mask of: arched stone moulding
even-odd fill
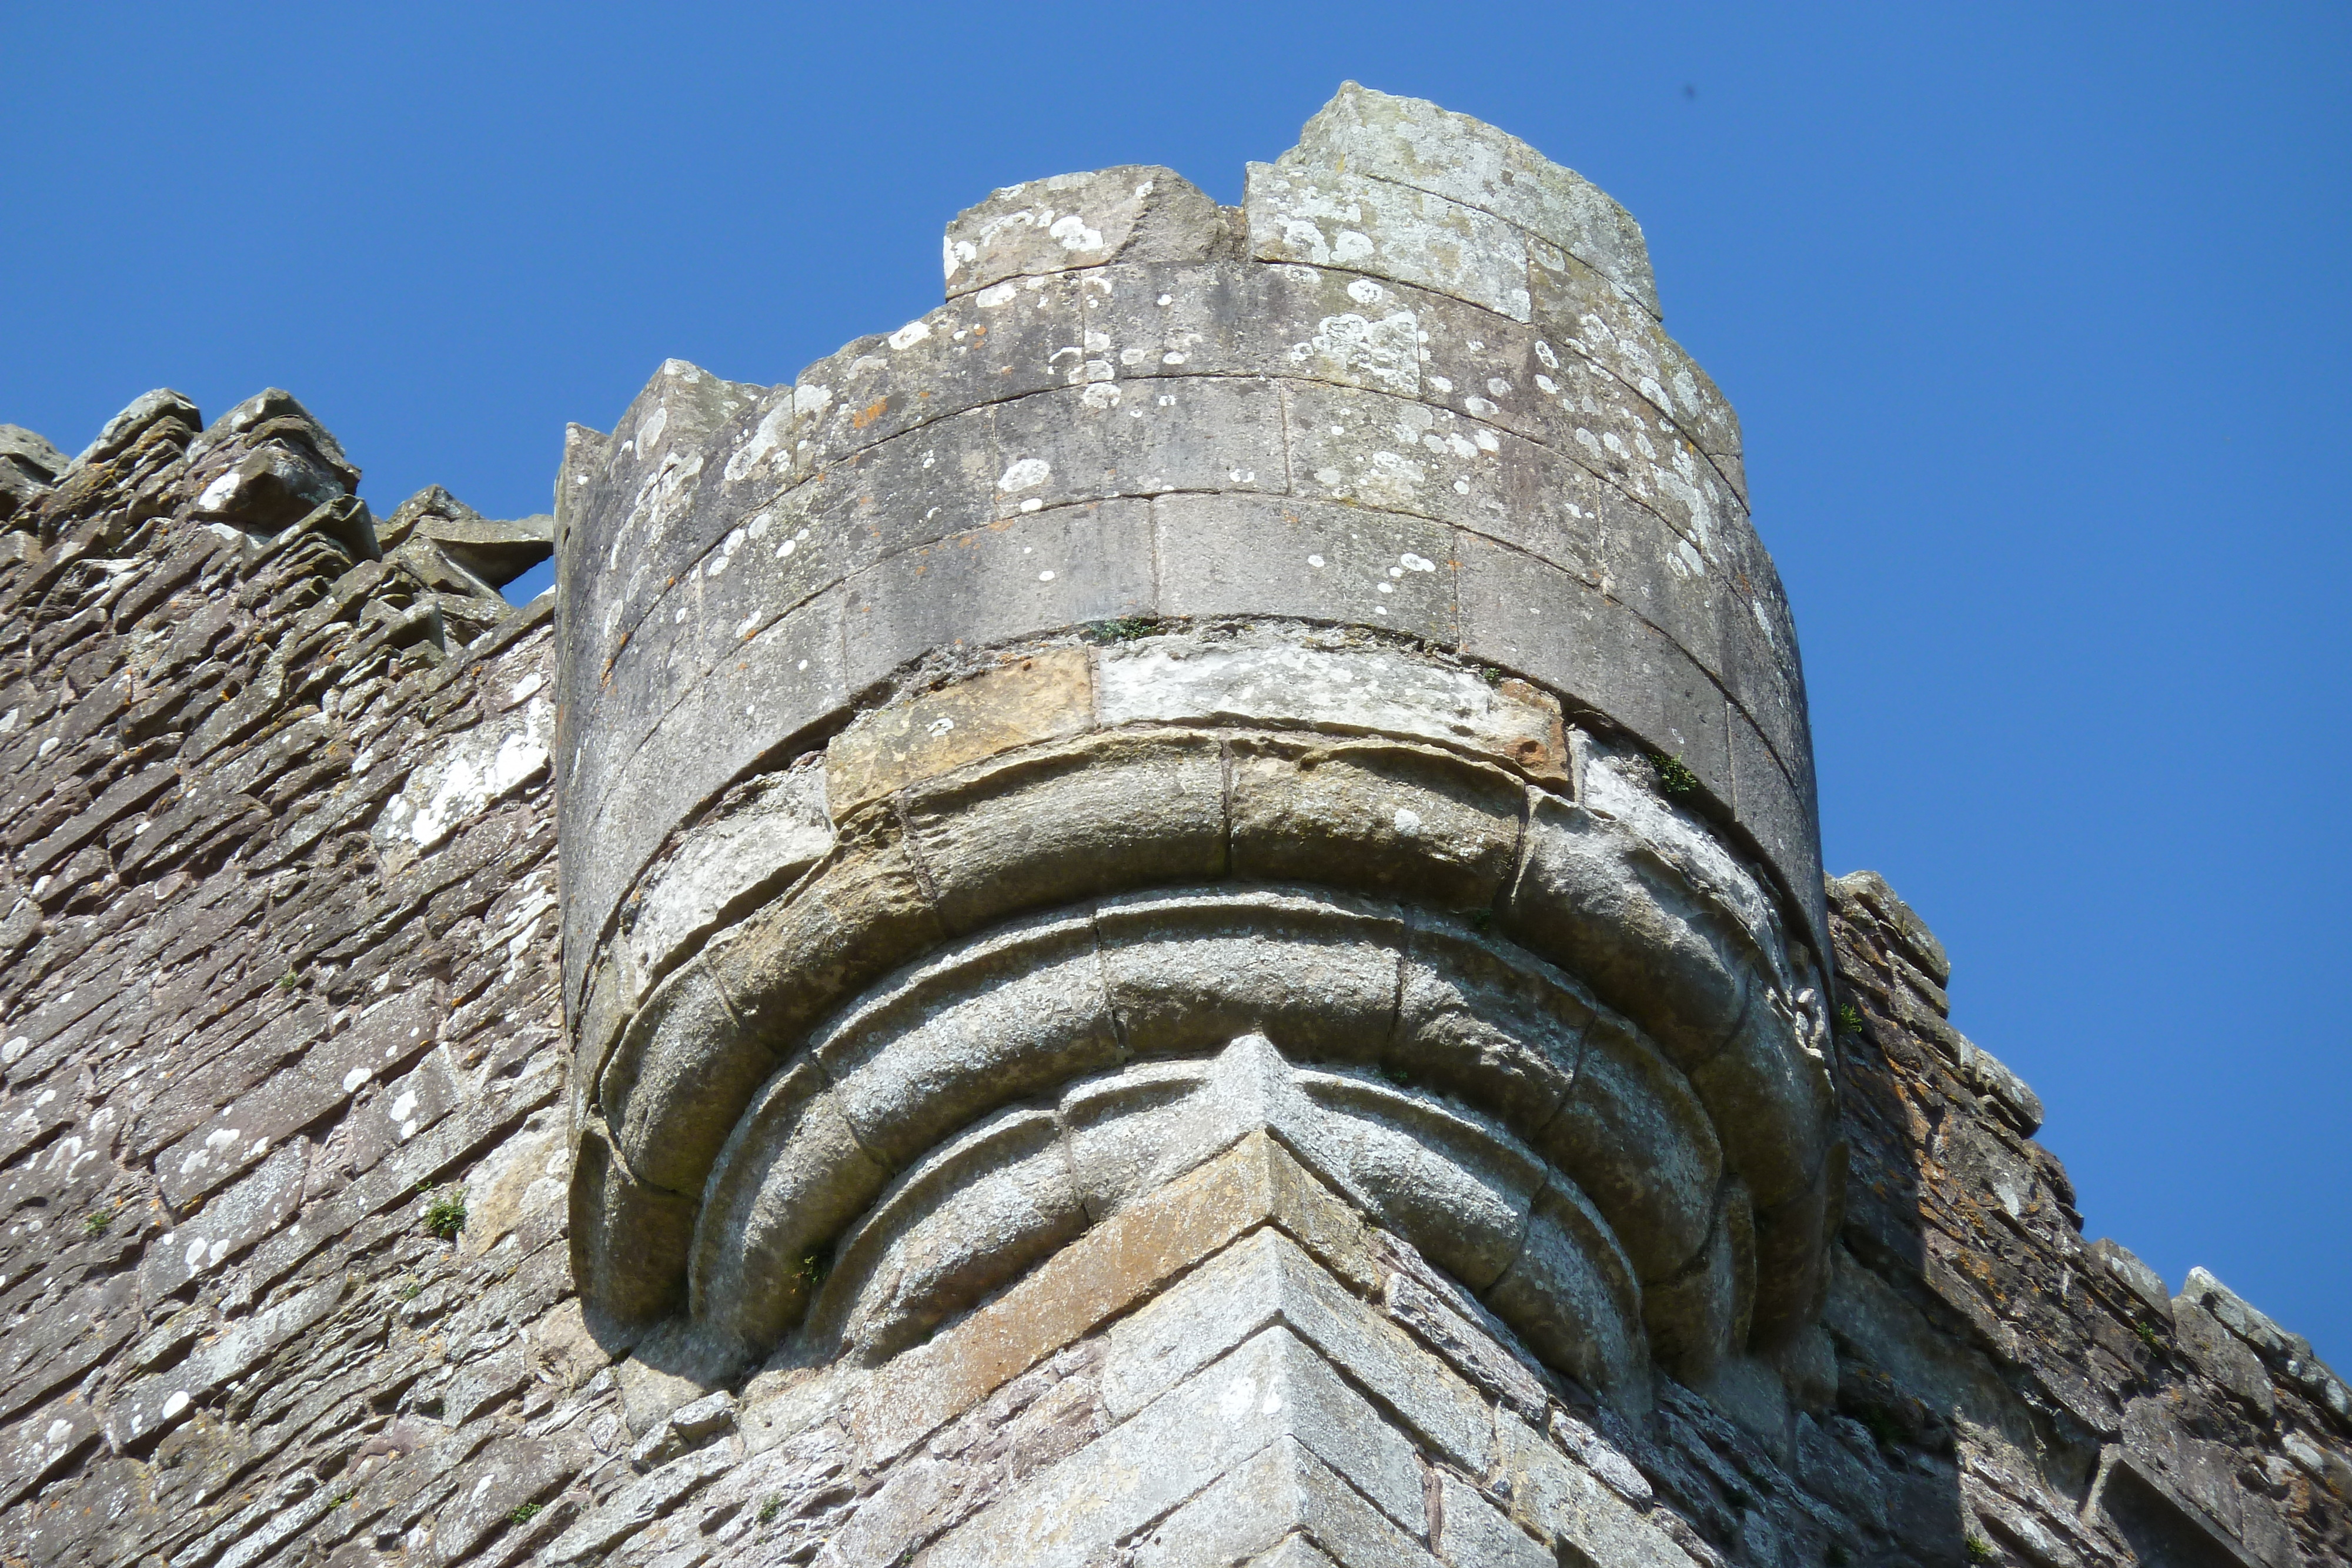
[[[679,821],[773,758],[832,730],[904,664],[947,643],[992,647],[1105,617],[1271,615],[1380,626],[1423,638],[1564,694],[1692,768],[1818,946],[1822,920],[1802,679],[1779,579],[1747,518],[1736,421],[1710,382],[1660,329],[1638,229],[1609,198],[1503,133],[1438,109],[1349,87],[1278,164],[1254,166],[1243,208],[1222,210],[1169,170],[1122,168],[1001,191],[950,227],[950,303],[894,332],[858,340],[777,389],[727,383],[673,361],[608,437],[574,428],[560,487],[566,604],[564,831],[605,847],[566,890],[567,999],[580,1005],[587,957],[610,931],[623,895]]]
[[[1146,1188],[1069,1178],[1089,1141],[1157,1142],[1194,1164],[1260,1125],[1473,1288],[1555,1364],[1602,1389],[1638,1388],[1652,1351],[1683,1375],[1808,1321],[1819,1286],[1832,1120],[1817,982],[1790,950],[1766,888],[1694,813],[1656,795],[1646,758],[1564,729],[1541,694],[1391,646],[1289,627],[1020,652],[974,675],[869,715],[831,747],[823,778],[845,810],[835,840],[793,887],[651,982],[633,1017],[583,1044],[583,1175],[574,1238],[590,1295],[626,1316],[678,1310],[741,1354],[887,1355]],[[1204,1086],[1251,1035],[1258,1069],[1288,1059],[1287,1122],[1241,1113]],[[965,1176],[978,1184],[937,1220],[923,1207]],[[1314,716],[1326,731],[1266,728],[1287,713]],[[1189,892],[1120,894],[1122,887],[1204,880]],[[838,1260],[811,1318],[810,1288],[825,1256]]]
[[[1554,1365],[1636,1404],[1652,1364],[1696,1378],[1722,1355],[1780,1346],[1815,1317],[1842,1181],[1819,959],[1823,919],[1801,673],[1779,580],[1748,519],[1736,420],[1663,330],[1638,227],[1605,194],[1489,126],[1349,86],[1228,210],[1167,170],[1130,166],[1001,190],[949,226],[944,307],[764,389],[667,364],[610,437],[574,429],[559,487],[565,636],[558,759],[566,842],[594,845],[564,883],[566,1002],[577,1048],[572,1247],[584,1294],[625,1323],[671,1322],[732,1364],[861,1365],[901,1354],[1089,1228],[1239,1139],[1273,1140],[1348,1202],[1449,1269]]]

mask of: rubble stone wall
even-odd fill
[[[1605,722],[1591,693],[1513,661],[1335,625],[1297,603],[1026,607],[1005,639],[843,684],[835,717],[753,727],[742,755],[676,782],[603,881],[601,821],[556,784],[583,730],[579,661],[556,644],[596,601],[568,563],[562,594],[509,608],[496,586],[553,546],[551,524],[481,518],[431,489],[378,520],[353,495],[359,475],[330,434],[285,393],[265,392],[206,427],[184,399],[140,398],[78,457],[0,426],[0,1561],[9,1563],[2032,1563],[2034,1566],[2352,1562],[2352,1395],[2308,1346],[2199,1270],[2176,1292],[2109,1241],[2090,1242],[2030,1089],[1948,1019],[1950,965],[1908,907],[1868,873],[1789,894],[1786,857],[1695,759],[1700,799],[1667,788],[1638,716]],[[1215,758],[1208,852],[1232,883],[1190,873],[1109,897],[1090,894],[1083,947],[1192,919],[1193,993],[1151,1027],[1192,1030],[1189,1042],[1043,1098],[949,1108],[829,1253],[779,1231],[752,1275],[823,1329],[825,1354],[698,1362],[709,1342],[582,1295],[577,1129],[599,985],[647,997],[856,837],[856,811],[1020,758],[1087,761],[1123,746],[1191,744]],[[1516,1300],[1482,1274],[1475,1240],[1420,1223],[1335,1108],[1408,1103],[1434,1148],[1444,1125],[1509,1121],[1497,1074],[1539,1066],[1474,1027],[1509,1019],[1493,970],[1463,990],[1460,955],[1493,955],[1475,895],[1520,854],[1538,795],[1633,826],[1656,861],[1738,904],[1782,960],[1822,942],[1840,1208],[1828,1209],[1804,1328],[1760,1354],[1644,1364],[1640,1397],[1551,1335],[1605,1322],[1601,1298],[1552,1288]],[[1295,1030],[1347,1013],[1349,974],[1384,975],[1392,998],[1442,949],[1456,967],[1457,1022],[1350,1064],[1293,1061]],[[1576,237],[1580,263],[1629,308],[1654,311],[1637,234],[1605,198],[1542,206],[1503,163],[1486,170],[1512,230]],[[992,915],[908,972],[1034,981],[1064,936],[1049,918],[1009,934]],[[685,492],[650,413],[738,394],[672,366],[610,445],[582,434],[565,485],[625,441],[662,450],[635,483]],[[1433,142],[1351,168],[1383,188],[1345,197],[1452,201]],[[570,900],[613,900],[567,1021],[559,928]],[[901,1054],[952,1010],[852,987]],[[967,302],[991,245],[1062,242],[1024,230],[950,233],[950,291]],[[954,912],[956,873],[1025,864],[980,839],[940,858],[925,907]],[[1151,1105],[1150,1136],[1085,1141],[1101,1104]],[[1509,780],[1507,852],[1459,778]],[[1286,803],[1271,831],[1229,784],[1254,767]],[[696,583],[725,582],[730,528],[695,549]],[[1669,1231],[1605,1199],[1627,1254]],[[1148,202],[1124,220],[1150,246],[1185,228]],[[856,364],[750,392],[770,413]],[[1100,1186],[1057,1199],[1039,1148]],[[1505,275],[1471,269],[1503,319],[1518,303]],[[648,606],[677,587],[617,556]],[[1360,124],[1328,113],[1321,132],[1360,152]]]

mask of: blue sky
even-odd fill
[[[1790,585],[1811,685],[1830,868],[1882,870],[1953,951],[1956,1021],[2041,1092],[2092,1233],[2115,1235],[2176,1284],[2200,1262],[2352,1371],[2352,938],[2346,434],[2352,422],[2352,11],[2341,5],[1078,5],[9,8],[0,413],[75,450],[138,392],[173,384],[215,414],[266,384],[293,389],[362,463],[378,512],[433,481],[494,516],[544,511],[566,420],[607,427],[665,356],[763,383],[937,303],[939,226],[994,185],[1125,162],[1172,164],[1225,202],[1346,77],[1496,121],[1599,182],[1644,224],[1668,321],[1741,411],[1759,524]]]

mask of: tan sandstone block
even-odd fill
[[[1087,650],[1074,646],[1028,655],[906,703],[867,714],[830,743],[826,749],[827,800],[835,820],[861,804],[1000,751],[1076,732],[1092,722],[1092,672]]]

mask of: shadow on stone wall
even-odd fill
[[[2308,1350],[2198,1270],[2177,1299],[2138,1259],[2109,1240],[2085,1243],[2064,1168],[2032,1137],[2043,1119],[2040,1101],[2015,1075],[1948,1024],[1949,964],[1935,937],[1880,877],[1865,872],[1830,883],[1843,996],[1842,1068],[1852,1161],[1843,1240],[1827,1319],[1840,1355],[1838,1412],[1823,1427],[1867,1434],[1879,1462],[1843,1480],[1832,1461],[1805,1472],[1807,1483],[1844,1506],[1872,1511],[1883,1495],[1889,1542],[1929,1562],[2290,1565],[2342,1559],[2347,1538],[2340,1452],[2342,1386]]]

